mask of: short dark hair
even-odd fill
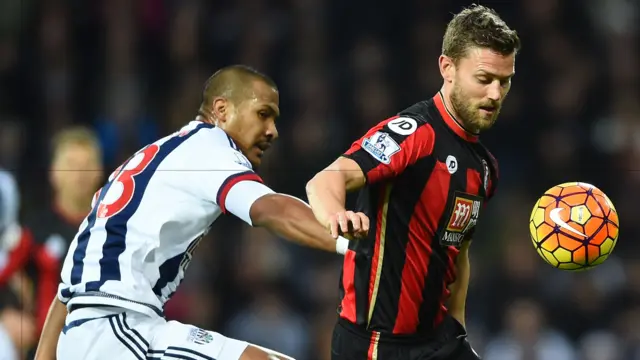
[[[218,70],[206,81],[203,92],[203,102],[216,97],[223,96],[232,98],[242,92],[251,82],[250,80],[261,80],[277,91],[277,87],[274,81],[268,76],[251,67],[244,65],[231,65]]]
[[[505,55],[516,53],[520,50],[521,45],[519,37],[516,31],[509,28],[507,24],[502,20],[495,10],[481,5],[474,4],[464,9],[459,13],[455,15],[448,25],[443,39],[442,50],[442,54],[451,58],[456,61],[465,56],[468,50],[473,47],[488,48],[500,54]]]
[[[251,67],[244,65],[232,65],[220,69],[213,74],[206,82],[202,94],[202,102],[198,111],[198,114],[205,117],[210,117],[212,112],[211,106],[213,98],[220,97],[225,97],[236,103],[240,102],[245,99],[245,95],[247,91],[253,84],[252,80],[258,80],[262,81],[278,92],[278,89],[275,82],[268,76]]]

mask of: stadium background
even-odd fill
[[[204,81],[215,69],[235,62],[250,65],[273,76],[281,90],[280,139],[268,155],[261,174],[276,190],[304,197],[304,183],[343,151],[370,126],[417,101],[432,96],[440,87],[437,59],[446,22],[468,2],[445,0],[348,1],[330,0],[193,0],[177,1],[149,0],[71,1],[3,0],[0,4],[0,165],[16,173],[21,189],[23,214],[47,205],[48,144],[52,133],[71,125],[84,124],[95,128],[103,142],[105,167],[109,172],[138,147],[176,129],[195,115]],[[473,275],[467,310],[469,329],[474,346],[489,360],[557,360],[640,360],[640,271],[638,235],[640,225],[634,218],[640,196],[640,109],[638,39],[638,0],[522,0],[481,2],[497,9],[524,41],[512,89],[496,128],[481,137],[502,164],[499,193],[488,209],[472,250]],[[170,303],[171,317],[276,349],[302,360],[328,360],[330,336],[335,319],[340,258],[292,246],[261,230],[250,229],[234,219],[222,219],[202,243],[180,291]],[[529,212],[538,195],[555,184],[572,180],[591,182],[607,192],[621,213],[622,235],[613,255],[603,266],[585,273],[566,273],[549,268],[535,253],[527,236]],[[514,342],[534,351],[522,357],[509,353]]]

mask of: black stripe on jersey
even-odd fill
[[[409,225],[413,218],[416,205],[421,199],[420,197],[435,165],[435,158],[428,156],[420,159],[411,167],[394,180],[394,185],[389,198],[390,203],[388,208],[387,219],[385,251],[376,303],[372,316],[369,329],[375,331],[393,332],[398,314],[403,272],[406,258],[406,249],[409,239]]]
[[[432,331],[437,314],[440,310],[441,300],[441,296],[444,290],[444,281],[448,267],[448,255],[445,247],[440,246],[440,237],[449,220],[448,216],[457,189],[466,189],[467,185],[467,171],[458,171],[451,176],[448,186],[447,204],[438,224],[438,231],[433,240],[432,249],[425,281],[425,285],[422,293],[423,303],[419,310],[419,321],[417,333],[427,332]],[[451,184],[460,184],[458,187]]]
[[[491,188],[490,188],[485,191],[484,187],[480,187],[480,195],[488,201],[494,194],[496,187],[497,189],[499,178],[497,161],[493,156],[486,147],[479,143],[475,143],[477,144],[473,144],[474,154],[475,157],[479,158],[479,162],[485,162],[488,167],[489,175],[489,180],[491,184]],[[481,169],[480,173],[484,182],[485,173],[488,169]]]
[[[122,322],[125,328],[126,329],[132,333],[133,335],[137,337],[139,342],[145,345],[145,346],[148,350],[149,345],[148,341],[136,330],[132,328],[128,325],[126,317],[127,317],[127,313],[125,312],[123,313],[122,314]]]
[[[376,240],[376,235],[375,231],[370,231],[368,238],[357,241],[353,241],[349,243],[349,248],[355,252],[354,279],[356,315],[356,320],[358,324],[366,324],[368,316],[368,290],[373,257]],[[377,222],[377,216],[379,207],[384,200],[384,195],[385,187],[379,185],[372,188],[364,188],[360,191],[355,209],[359,212],[367,214],[370,220],[370,229],[376,229],[378,225]],[[343,281],[340,281],[340,299],[344,299],[345,293],[343,285]],[[341,280],[345,274],[341,274]],[[363,297],[359,294],[367,294]]]
[[[123,337],[116,329],[117,327],[114,320],[114,317],[110,317],[112,318],[109,318],[109,322],[112,329],[114,335],[125,347],[129,349],[132,354],[138,359],[140,360],[144,360],[144,357],[137,353],[134,349]]]
[[[216,359],[194,350],[182,347],[170,346],[165,350],[150,350],[148,354],[147,359],[155,359],[172,358],[188,360],[216,360]],[[191,355],[196,355],[197,357],[189,356]]]
[[[114,317],[110,319],[115,322],[115,324],[122,334],[125,337],[141,351],[143,355],[145,355],[147,351],[147,347],[140,343],[137,338],[134,338],[130,331],[126,331],[123,325],[123,323],[121,317],[124,317],[125,312]]]

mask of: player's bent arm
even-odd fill
[[[326,224],[331,215],[345,210],[346,193],[352,192],[361,188],[366,184],[366,178],[364,173],[356,161],[345,157],[340,157],[326,168],[314,176],[306,185],[306,191],[310,205],[316,217],[321,224]]]
[[[456,271],[457,275],[456,280],[449,288],[451,295],[449,299],[449,311],[450,315],[466,327],[465,320],[465,313],[466,301],[470,277],[470,272],[469,249],[471,241],[470,240],[463,243],[457,258],[456,261]]]
[[[56,297],[54,297],[45,321],[41,336],[36,351],[35,360],[55,360],[58,340],[64,326],[67,313],[67,307]]]
[[[253,226],[263,227],[288,240],[304,246],[311,247],[331,252],[345,253],[348,246],[348,240],[341,237],[334,239],[316,219],[310,207],[303,201],[292,196],[276,193],[268,187],[256,181],[240,181],[227,194],[226,205],[227,210]]]

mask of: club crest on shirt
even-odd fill
[[[378,161],[385,164],[389,164],[391,161],[391,157],[401,149],[397,142],[388,134],[384,132],[377,132],[368,138],[365,138],[362,142],[362,148]]]
[[[488,189],[490,174],[490,170],[486,160],[482,159],[483,171],[484,169],[483,186],[485,191],[485,195],[488,191]]]
[[[197,344],[202,345],[209,343],[213,341],[213,337],[208,331],[198,328],[195,327],[191,329],[187,340]]]

